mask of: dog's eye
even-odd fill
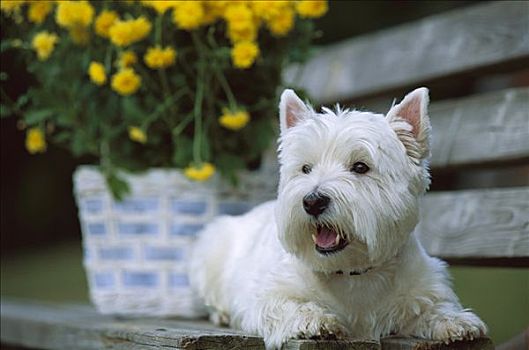
[[[352,171],[359,174],[363,174],[370,170],[369,169],[369,168],[365,163],[361,162],[355,162],[351,168],[351,172]]]
[[[304,174],[309,174],[311,172],[312,168],[310,165],[306,164],[304,165],[303,165],[301,169]]]

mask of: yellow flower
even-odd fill
[[[253,22],[250,21],[246,22],[241,22],[237,24],[239,25],[234,26],[228,25],[228,36],[231,42],[235,43],[243,41],[255,41],[257,37],[258,28]]]
[[[98,62],[94,61],[92,61],[89,66],[88,73],[92,82],[93,82],[97,85],[101,85],[105,84],[107,79],[104,65]]]
[[[40,128],[31,128],[27,130],[25,144],[27,150],[30,154],[41,153],[46,151],[47,146],[44,134]]]
[[[144,0],[140,2],[144,5],[144,6],[153,8],[157,13],[161,15],[165,13],[168,9],[173,8],[178,5],[179,1],[169,0]]]
[[[88,1],[59,1],[56,13],[56,22],[61,26],[66,28],[77,27],[75,26],[84,27],[88,27],[92,22],[94,14],[94,9]]]
[[[56,34],[50,33],[46,31],[41,31],[35,35],[32,41],[32,45],[33,49],[37,52],[38,59],[42,61],[47,60],[53,51],[56,44],[59,38]]]
[[[176,55],[176,51],[172,47],[168,46],[163,49],[159,46],[149,48],[144,56],[144,60],[146,64],[149,68],[156,69],[161,69],[165,68],[174,64]]]
[[[259,54],[260,53],[259,48],[255,42],[241,42],[235,44],[231,51],[231,54],[233,65],[238,68],[244,69],[248,68],[252,65]]]
[[[294,24],[294,19],[295,15],[293,10],[289,8],[285,8],[284,10],[280,12],[276,15],[267,20],[267,26],[272,34],[276,36],[284,36],[293,28]]]
[[[107,38],[109,37],[109,29],[119,18],[118,14],[114,11],[104,10],[96,17],[94,25],[95,31],[99,36]]]
[[[41,24],[46,18],[52,9],[52,1],[41,1],[31,2],[29,6],[28,13],[28,20],[34,23]]]
[[[224,0],[203,0],[204,9],[204,13],[203,24],[212,24],[218,19],[222,17],[229,2],[230,1]]]
[[[298,13],[301,17],[310,18],[315,18],[323,16],[328,10],[328,5],[326,0],[302,0],[296,3],[296,9]]]
[[[173,20],[176,25],[180,28],[186,30],[192,30],[197,28],[204,23],[204,9],[202,5],[199,1],[181,1],[178,5],[173,12]]]
[[[0,1],[0,10],[8,15],[20,10],[20,7],[27,1],[21,0],[4,0]]]
[[[147,136],[144,131],[140,128],[138,127],[132,126],[128,128],[128,130],[129,138],[133,141],[144,144],[147,142]]]
[[[240,110],[233,112],[226,108],[223,108],[223,115],[220,116],[218,120],[221,125],[226,128],[234,131],[238,131],[246,126],[250,119],[249,113],[243,110]]]
[[[142,16],[141,16],[136,19],[124,20],[118,20],[110,27],[109,31],[109,35],[111,42],[118,46],[122,47],[127,46],[136,42],[143,40],[147,36],[148,36],[152,28],[152,25],[149,20]]]
[[[259,1],[252,1],[250,4],[255,15],[265,20],[269,20],[279,15],[282,11],[286,10],[290,10],[292,7],[293,1],[279,0],[261,0]]]
[[[124,96],[130,95],[134,93],[138,90],[141,85],[141,77],[135,73],[132,68],[123,68],[117,73],[112,76],[111,86],[113,90]]]
[[[259,21],[254,18],[251,9],[243,3],[233,2],[227,6],[223,17],[226,19],[228,27],[228,36],[233,43],[241,41],[253,41],[256,39],[259,26]]]
[[[205,162],[198,166],[191,165],[184,169],[184,175],[189,178],[196,181],[204,181],[209,179],[215,172],[215,167],[212,163]]]
[[[132,50],[122,51],[118,59],[117,64],[118,68],[126,68],[131,66],[137,63],[137,57],[136,55]]]

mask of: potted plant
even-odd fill
[[[271,196],[275,192],[269,175],[245,179],[241,174],[258,168],[275,137],[277,93],[284,65],[305,59],[315,32],[311,19],[323,15],[327,9],[326,1],[1,1],[3,39],[1,51],[15,50],[37,82],[15,101],[2,90],[2,116],[15,115],[26,132],[26,149],[33,154],[45,152],[48,142],[65,147],[76,156],[91,155],[98,159],[97,167],[81,167],[75,174],[75,186],[86,254],[85,261],[93,300],[102,311],[117,313],[194,314],[198,307],[187,302],[191,297],[186,287],[185,262],[186,248],[199,228],[219,212],[239,212],[242,208],[232,199],[244,194],[246,205]],[[1,72],[2,85],[8,84],[13,72]],[[239,186],[235,192],[217,174]]]

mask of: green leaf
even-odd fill
[[[25,115],[24,119],[27,124],[32,125],[36,124],[45,120],[50,117],[55,113],[52,109],[39,109],[37,110],[31,110],[26,112]]]
[[[106,175],[106,181],[109,188],[114,198],[118,201],[122,201],[125,196],[130,193],[130,187],[128,183],[120,177],[114,172],[111,172]]]

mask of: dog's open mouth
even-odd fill
[[[316,234],[313,234],[312,237],[315,244],[315,248],[319,253],[324,255],[334,253],[339,251],[345,248],[349,243],[349,242],[342,237],[335,229],[325,226],[318,225],[317,227]]]

